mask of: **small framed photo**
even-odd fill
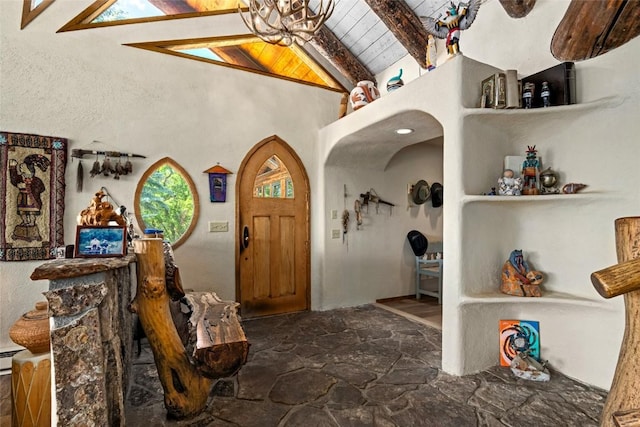
[[[491,76],[482,81],[481,92],[481,102],[480,108],[494,108],[495,92],[495,75],[491,75]]]
[[[77,226],[75,246],[75,257],[83,257],[87,258],[94,257],[116,257],[126,255],[126,239],[127,235],[125,226]]]

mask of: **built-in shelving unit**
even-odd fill
[[[498,363],[498,321],[508,318],[538,320],[541,326],[542,356],[559,370],[588,382],[595,377],[586,365],[574,365],[566,349],[571,348],[573,354],[591,352],[605,336],[595,338],[591,330],[620,315],[618,303],[599,298],[588,279],[591,272],[615,262],[613,231],[593,224],[613,224],[612,211],[624,205],[614,177],[595,172],[606,148],[584,149],[584,140],[607,137],[601,122],[615,116],[615,110],[628,100],[623,97],[609,97],[581,104],[526,110],[499,110],[475,108],[482,80],[496,71],[494,67],[459,56],[385,97],[323,129],[320,139],[326,159],[336,158],[335,147],[341,155],[351,152],[353,160],[369,147],[368,157],[377,151],[385,154],[375,165],[382,168],[391,154],[402,147],[378,138],[379,129],[392,127],[396,119],[406,128],[407,122],[399,119],[409,115],[413,121],[425,118],[418,129],[425,135],[442,135],[444,147],[444,211],[443,370],[455,374],[468,374]],[[524,155],[528,145],[536,145],[543,169],[550,166],[559,174],[559,186],[571,182],[583,182],[589,186],[581,193],[531,196],[486,196],[502,173],[504,156]],[[522,249],[531,267],[544,273],[543,296],[539,298],[513,297],[499,293],[501,269],[513,249]]]

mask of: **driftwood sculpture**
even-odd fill
[[[617,259],[620,264],[592,273],[591,280],[596,290],[606,299],[620,295],[624,295],[626,325],[625,330],[614,377],[603,411],[601,419],[601,427],[623,427],[640,426],[640,270],[640,217],[618,218],[615,223]]]
[[[188,318],[184,342],[179,333],[171,313],[171,298],[167,289],[165,261],[162,238],[133,240],[137,258],[138,280],[137,294],[130,307],[133,312],[137,313],[152,350],[161,383],[163,387],[165,405],[170,418],[181,419],[195,416],[205,409],[213,379],[233,375],[246,361],[249,346],[236,314],[237,302],[224,302],[211,293],[187,293],[183,299],[191,312]],[[173,279],[179,281],[179,274],[173,274]],[[175,283],[178,289],[182,288],[180,283]]]
[[[79,225],[107,226],[110,221],[114,221],[121,226],[127,226],[124,218],[115,211],[112,204],[101,200],[105,197],[105,193],[101,190],[98,190],[92,199],[89,207],[81,211]]]

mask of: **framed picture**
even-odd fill
[[[481,92],[481,108],[493,108],[495,99],[495,75],[491,75],[491,76],[482,81]]]
[[[75,246],[75,257],[111,257],[124,256],[126,252],[126,227],[122,226],[77,226]]]

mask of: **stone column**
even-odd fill
[[[124,407],[133,339],[132,314],[126,309],[131,299],[131,281],[135,276],[130,270],[130,265],[135,259],[134,255],[122,258],[76,259],[51,261],[37,268],[31,276],[32,279],[50,279],[49,291],[44,293],[48,301],[52,320],[51,335],[51,346],[55,377],[56,414],[58,426],[125,426],[125,411]]]

